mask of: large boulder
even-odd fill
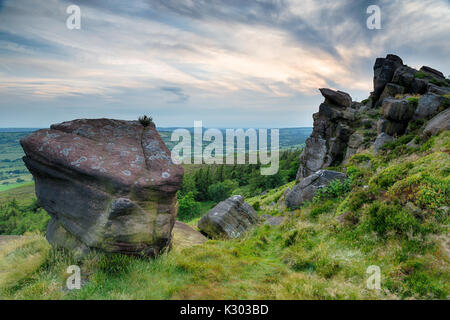
[[[427,66],[424,66],[419,70],[426,73],[432,76],[433,77],[443,80],[445,80],[445,77],[443,73],[438,70],[432,68]]]
[[[27,167],[34,176],[37,199],[52,218],[47,231],[47,238],[53,245],[65,247],[83,254],[93,248],[109,252],[155,256],[170,246],[172,229],[176,220],[177,206],[176,193],[181,185],[183,174],[182,167],[173,163],[169,151],[161,139],[153,123],[145,127],[136,121],[126,121],[107,119],[81,119],[54,125],[50,128],[37,131],[20,141],[26,155],[23,159]]]
[[[327,100],[330,104],[333,104],[347,108],[351,107],[352,103],[352,99],[350,95],[348,93],[340,91],[335,91],[331,89],[325,88],[318,89],[321,93]]]
[[[382,105],[382,109],[383,115],[386,119],[399,122],[407,122],[412,119],[414,115],[415,109],[414,105],[405,99],[400,99],[402,100],[389,98],[383,101]]]
[[[201,232],[211,238],[218,239],[228,239],[237,238],[241,236],[251,227],[259,222],[259,218],[252,206],[245,202],[243,196],[237,195],[229,198],[221,202],[213,208],[204,216],[198,221],[198,227]]]
[[[374,70],[374,77],[373,81],[374,85],[374,90],[372,96],[374,102],[378,101],[379,98],[383,91],[385,87],[392,79],[397,69],[403,66],[403,62],[401,58],[395,55],[389,54],[384,58],[377,58],[373,68]]]
[[[405,88],[405,92],[411,92],[412,87],[414,82],[416,78],[417,70],[408,66],[404,65],[405,66],[402,66],[396,70],[392,79],[392,82]]]
[[[382,118],[380,118],[377,123],[377,132],[378,134],[385,133],[388,135],[393,136],[398,136],[404,134],[407,128],[408,123],[402,122],[398,122],[389,120]]]
[[[446,110],[440,113],[431,119],[427,124],[423,132],[428,135],[436,135],[441,132],[446,130],[450,130],[450,109],[446,109]]]
[[[292,190],[286,197],[286,206],[290,208],[295,208],[302,204],[303,202],[307,201],[311,201],[319,189],[327,186],[334,180],[338,180],[342,181],[346,179],[346,175],[343,173],[327,170],[320,170],[315,173],[301,180],[298,184],[294,186]]]
[[[414,115],[414,119],[429,119],[438,113],[440,107],[445,99],[450,100],[439,95],[432,93],[427,93],[420,98],[418,102],[418,106],[416,110]]]
[[[384,101],[384,99],[389,98],[394,98],[399,94],[403,94],[404,92],[404,87],[401,86],[396,84],[391,83],[387,83],[379,99],[380,102]]]

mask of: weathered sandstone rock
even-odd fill
[[[329,104],[333,104],[347,108],[351,107],[352,103],[352,99],[350,95],[347,93],[340,91],[336,91],[326,88],[321,88],[319,90]]]
[[[138,121],[126,121],[106,119],[81,119],[54,125],[50,128],[37,131],[22,140],[21,144],[25,152],[24,162],[34,177],[36,185],[36,194],[39,201],[52,218],[48,228],[47,237],[50,243],[84,253],[93,247],[104,251],[154,256],[170,246],[172,229],[174,225],[177,211],[176,191],[180,188],[183,175],[183,169],[171,161],[170,152],[162,141],[153,124],[144,128]]]
[[[249,228],[259,222],[259,218],[252,206],[245,202],[243,197],[239,195],[235,195],[221,202],[209,211],[206,215],[202,217],[198,223],[198,227],[201,232],[211,238],[218,239],[231,238],[237,238],[244,234]]]
[[[199,232],[194,229],[188,225],[180,221],[176,221],[172,233],[173,234],[172,245],[173,249],[177,250],[193,246],[200,245],[207,241],[207,238]]]
[[[286,203],[287,207],[291,208],[295,208],[302,204],[303,202],[312,200],[318,190],[325,187],[331,183],[331,181],[338,179],[342,181],[346,179],[346,175],[343,173],[327,170],[320,170],[315,173],[301,180],[298,184],[294,186],[292,190],[286,197]]]
[[[439,79],[445,80],[445,77],[443,73],[438,70],[432,68],[427,66],[421,66],[423,67],[419,70],[421,71],[430,74],[430,75]]]
[[[313,115],[314,121],[314,128],[310,137],[306,141],[306,146],[300,157],[300,164],[297,176],[297,180],[308,176],[321,169],[338,164],[345,158],[349,139],[354,131],[352,127],[355,122],[355,115],[358,111],[352,107],[351,97],[346,93],[329,89],[319,89],[326,100],[319,106],[319,112]]]
[[[389,135],[385,133],[381,133],[377,138],[374,143],[374,153],[377,154],[383,146],[383,145],[387,143],[395,140],[394,138]]]
[[[446,109],[446,110],[440,113],[430,120],[427,124],[424,130],[424,134],[432,135],[436,135],[441,132],[445,130],[450,130],[450,109]]]
[[[450,104],[450,98],[445,97],[432,93],[427,93],[420,98],[418,102],[418,106],[416,110],[414,115],[414,119],[429,119],[436,115],[440,110],[444,103]]]
[[[415,107],[411,103],[405,99],[400,99],[402,100],[389,98],[383,101],[382,105],[382,109],[383,115],[386,119],[398,122],[407,122],[412,119],[415,111]]]
[[[264,223],[265,225],[274,226],[279,226],[286,221],[287,217],[283,216],[277,216],[273,217],[267,218],[265,222]]]
[[[372,94],[373,103],[377,102],[385,87],[387,83],[391,82],[392,79],[396,71],[399,67],[403,66],[403,62],[401,58],[395,55],[390,54],[383,58],[377,58],[373,68],[374,70],[374,77],[373,81],[374,85],[374,90]]]

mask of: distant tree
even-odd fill
[[[198,192],[196,188],[196,186],[195,177],[192,175],[187,175],[189,174],[185,175],[182,182],[182,186],[180,190],[180,195],[183,196],[184,196],[190,192],[194,193],[194,197]]]
[[[184,196],[179,197],[178,202],[178,219],[182,221],[188,221],[192,219],[198,215],[201,208],[199,203],[195,201],[194,193],[193,192],[189,192]]]
[[[210,199],[216,202],[219,202],[224,200],[231,196],[233,191],[239,187],[239,185],[237,181],[230,180],[226,180],[222,182],[218,182],[208,187],[208,195]]]

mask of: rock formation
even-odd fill
[[[353,104],[350,95],[344,92],[327,89],[319,89],[326,100],[319,106],[319,112],[313,115],[314,121],[314,126],[312,134],[306,141],[306,147],[300,157],[300,166],[297,175],[297,180],[308,176],[323,168],[336,165],[342,162],[346,155],[347,148],[350,138],[354,131],[352,127],[354,126],[355,116],[358,106],[357,104]]]
[[[183,174],[182,167],[173,163],[169,151],[158,134],[153,123],[145,127],[136,121],[126,121],[106,119],[83,119],[52,125],[50,129],[39,130],[20,141],[26,155],[23,159],[27,167],[34,176],[38,201],[51,216],[47,231],[47,238],[53,245],[65,247],[81,254],[85,254],[92,248],[110,252],[155,256],[170,246],[172,229],[176,220],[177,206],[176,193],[181,185]]]
[[[313,115],[314,123],[313,132],[306,142],[306,146],[300,157],[300,164],[297,176],[297,180],[307,177],[322,169],[332,166],[336,166],[347,160],[355,154],[369,148],[375,143],[374,148],[375,152],[379,151],[383,144],[394,139],[408,132],[408,127],[412,121],[426,121],[433,118],[426,127],[425,133],[435,134],[444,128],[448,127],[448,115],[446,110],[450,104],[450,80],[445,78],[442,72],[426,66],[416,70],[404,64],[400,57],[390,54],[383,58],[377,58],[374,67],[374,90],[366,101],[360,103],[351,101],[351,97],[345,92],[328,89],[319,89],[326,100],[319,106],[319,112]]]
[[[244,234],[249,228],[259,222],[259,218],[252,206],[245,202],[243,196],[235,195],[221,202],[213,208],[204,216],[199,220],[198,225],[199,230],[211,238],[218,239],[229,238],[227,239],[237,238]]]

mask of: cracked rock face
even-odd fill
[[[94,248],[109,252],[155,256],[170,245],[172,228],[175,222],[177,210],[176,191],[180,188],[183,175],[183,169],[171,161],[170,152],[162,141],[153,124],[144,128],[139,122],[105,119],[82,119],[52,125],[50,129],[39,130],[20,141],[26,155],[23,159],[27,167],[33,175],[36,183],[36,194],[39,201],[52,218],[47,231],[47,238],[51,243],[84,253]]]

